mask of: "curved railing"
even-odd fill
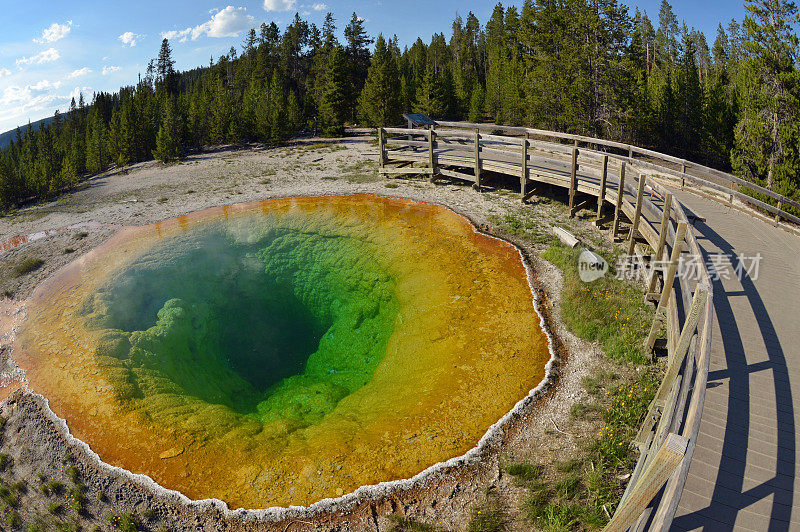
[[[627,155],[626,159],[632,163],[637,156],[636,163],[655,170],[666,172],[667,176],[680,181],[682,187],[687,181],[695,185],[723,194],[722,200],[727,199],[727,204],[732,204],[734,198],[755,209],[761,209],[774,215],[774,222],[784,219],[800,225],[800,218],[781,207],[788,206],[800,210],[800,203],[766,188],[738,177],[732,174],[683,159],[633,145],[586,136],[528,128],[457,122],[437,122],[440,126],[500,131],[515,135],[533,136],[571,142],[576,146],[583,145],[601,147],[605,150],[617,150]],[[747,188],[778,202],[776,207],[740,191]]]
[[[686,162],[623,144],[554,132],[494,125],[441,122],[429,129],[378,128],[381,174],[422,174],[464,179],[482,188],[485,171],[508,175],[520,179],[521,198],[526,200],[531,184],[544,183],[568,188],[571,214],[587,203],[577,204],[579,193],[597,197],[597,224],[609,223],[613,236],[620,236],[623,217],[630,222],[627,236],[628,254],[661,266],[662,288],[657,291],[659,271],[652,267],[645,283],[648,298],[657,302],[656,317],[645,345],[651,351],[662,326],[666,326],[667,369],[662,383],[634,442],[641,452],[626,490],[606,530],[645,529],[659,530],[668,528],[677,509],[698,434],[705,397],[710,355],[713,313],[711,280],[692,226],[683,206],[655,177],[674,176],[714,189],[723,186],[656,164],[653,160]],[[683,250],[698,258],[695,282],[676,274]],[[624,156],[578,145],[582,144],[629,151]],[[613,214],[603,215],[607,202],[614,206]],[[542,139],[572,140],[573,146]],[[634,159],[634,154],[647,155],[651,160]],[[793,215],[780,211],[779,215],[792,221]]]

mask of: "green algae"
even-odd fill
[[[395,298],[395,283],[378,261],[374,244],[364,239],[285,226],[233,234],[218,224],[208,225],[171,238],[157,246],[115,276],[84,303],[83,313],[87,326],[101,334],[95,354],[107,371],[115,396],[121,402],[155,420],[167,422],[176,417],[194,417],[196,427],[211,424],[221,427],[242,423],[241,415],[264,424],[280,422],[295,429],[317,423],[336,407],[339,401],[368,383],[376,366],[382,360],[399,306]]]

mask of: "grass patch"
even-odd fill
[[[388,527],[388,532],[434,532],[437,530],[434,526],[419,522],[399,516],[394,515],[389,517],[390,523]]]
[[[366,183],[381,181],[383,178],[377,171],[377,166],[375,162],[370,160],[365,160],[360,162],[348,165],[341,165],[340,170],[349,183]]]
[[[12,272],[14,277],[20,277],[39,269],[43,266],[45,262],[43,259],[36,257],[28,257],[23,259],[13,267]]]
[[[518,213],[506,212],[504,215],[490,214],[487,219],[494,225],[498,227],[504,232],[520,238],[524,238],[536,244],[543,244],[551,242],[553,239],[541,222],[537,221],[526,213]]]
[[[400,186],[396,183],[385,183],[384,186],[386,188],[395,189],[399,187]]]
[[[0,500],[8,506],[12,508],[18,507],[20,500],[20,493],[12,488],[7,486],[0,486]]]
[[[6,508],[3,510],[4,514],[4,520],[7,525],[11,528],[18,528],[21,524],[21,518],[18,512],[14,510],[10,510]]]
[[[52,495],[56,495],[63,490],[63,484],[57,480],[53,480],[48,482],[43,482],[40,487],[40,491],[47,496]]]
[[[507,530],[508,526],[508,517],[504,508],[495,493],[489,492],[485,502],[478,506],[472,508],[470,515],[470,519],[467,528],[468,532],[501,532]]]
[[[113,512],[106,515],[106,520],[112,527],[125,532],[135,532],[140,529],[140,524],[137,518],[132,513],[125,513],[117,514]]]
[[[617,278],[612,274],[589,284],[580,281],[577,266],[580,250],[573,250],[553,241],[542,256],[561,270],[564,278],[561,309],[562,318],[571,331],[585,340],[598,342],[608,357],[620,369],[601,371],[582,380],[590,399],[571,406],[571,416],[576,419],[592,421],[599,430],[585,440],[577,455],[566,461],[542,465],[527,463],[508,463],[504,469],[529,491],[522,508],[527,518],[539,530],[598,529],[605,525],[617,505],[625,486],[623,480],[634,468],[636,455],[630,446],[658,386],[659,376],[656,368],[649,364],[642,347],[655,311],[643,301],[643,292],[639,287]],[[524,219],[507,215],[497,220],[509,231],[524,233],[526,229]],[[607,249],[604,254],[611,256],[613,252]]]
[[[85,502],[86,501],[85,488],[83,485],[77,485],[69,489],[68,496],[70,506],[76,514],[81,515],[85,512]]]
[[[538,480],[542,475],[544,468],[537,464],[523,462],[518,463],[510,463],[503,466],[503,470],[508,474],[514,477],[519,483],[526,483]]]
[[[591,283],[583,283],[579,278],[577,268],[579,249],[571,249],[559,244],[554,244],[542,254],[543,258],[557,266],[564,275],[561,310],[564,321],[569,329],[578,336],[586,340],[598,342],[606,354],[615,362],[642,364],[647,360],[642,346],[647,335],[654,316],[654,310],[643,303],[643,293],[639,288],[617,278],[611,273]]]

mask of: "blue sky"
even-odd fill
[[[143,72],[149,59],[156,55],[162,36],[170,37],[177,69],[183,70],[208,63],[210,56],[218,57],[234,45],[239,46],[248,28],[273,20],[283,28],[296,12],[320,26],[327,10],[333,12],[340,32],[354,11],[365,20],[369,34],[397,34],[402,44],[410,43],[419,35],[426,41],[434,31],[449,33],[452,20],[457,12],[464,16],[471,10],[485,24],[496,2],[472,0],[371,0],[364,2],[336,0],[132,0],[125,2],[68,2],[61,0],[0,0],[0,132],[52,115],[56,109],[66,110],[72,95],[83,92],[89,101],[94,91],[114,91],[122,85],[135,83],[138,73]],[[712,42],[719,22],[727,23],[732,17],[742,20],[744,12],[741,0],[673,0],[672,5],[679,19],[704,32]],[[627,0],[627,5],[645,10],[656,24],[660,0]],[[522,0],[503,3],[520,5]]]

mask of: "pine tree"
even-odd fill
[[[747,0],[746,7],[748,13],[744,21],[746,33],[744,45],[749,57],[742,65],[744,71],[741,76],[740,99],[743,115],[736,127],[734,152],[732,161],[735,170],[750,179],[758,181],[763,178],[767,187],[796,188],[796,168],[798,164],[795,146],[798,142],[797,122],[800,117],[796,93],[798,84],[797,60],[798,38],[793,28],[798,22],[798,11],[794,3],[784,0]]]
[[[171,54],[172,54],[168,39],[163,38],[157,61],[156,70],[157,73],[156,82],[160,88],[169,94],[175,93],[176,88],[176,74],[174,68],[174,61]]]
[[[340,46],[336,46],[331,51],[326,69],[326,78],[321,97],[320,114],[324,134],[328,136],[338,136],[344,134],[344,125],[349,113],[350,106],[349,102],[350,88],[347,74],[348,70],[344,51]]]
[[[656,35],[656,55],[657,59],[661,65],[667,64],[671,65],[675,63],[679,54],[677,38],[678,32],[678,21],[671,5],[667,0],[662,0],[659,13],[659,26]]]
[[[348,92],[353,95],[359,95],[363,87],[370,61],[370,54],[369,47],[373,42],[364,28],[364,21],[353,12],[350,23],[345,28],[344,32],[345,38],[345,52],[348,69],[349,87]],[[357,107],[354,100],[349,100],[348,110],[351,119],[356,120]]]
[[[95,173],[105,170],[108,164],[109,158],[108,141],[106,128],[102,121],[102,118],[96,113],[91,113],[90,117],[87,121],[86,136],[86,162],[87,168],[90,172]]]
[[[167,98],[165,102],[162,119],[156,138],[155,148],[152,153],[154,157],[166,163],[176,159],[182,159],[185,155],[183,143],[183,126],[173,98]]]
[[[469,108],[468,119],[471,122],[482,122],[484,117],[485,101],[485,92],[482,85],[480,83],[476,83],[472,91]]]
[[[368,71],[366,81],[359,100],[360,115],[361,120],[375,126],[385,126],[397,122],[400,116],[400,88],[397,65],[395,58],[389,49],[383,35],[379,34],[372,61]]]

